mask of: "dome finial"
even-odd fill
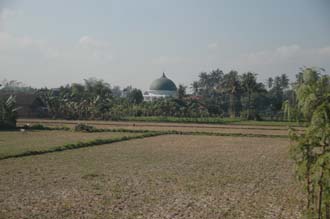
[[[166,78],[165,72],[164,71],[162,77]]]

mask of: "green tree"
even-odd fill
[[[12,93],[10,94],[21,93],[32,93],[36,91],[37,90],[33,88],[24,84],[21,82],[14,80],[7,80],[5,79],[0,83],[0,87],[2,87],[1,92]]]
[[[193,89],[193,94],[196,95],[200,94],[199,93],[199,83],[196,81],[194,81],[191,85],[192,91]]]
[[[133,104],[138,104],[142,103],[144,99],[143,96],[142,91],[138,89],[135,88],[131,90],[127,95],[128,101]]]
[[[282,76],[276,76],[273,80],[272,88],[270,89],[268,93],[268,97],[270,101],[270,105],[269,108],[271,119],[274,119],[274,117],[281,118],[283,118],[282,113],[283,106],[283,102],[287,100],[287,95],[286,97],[285,93],[287,90],[289,84],[289,80],[287,76],[284,74],[280,75]]]
[[[224,74],[221,70],[217,69],[213,70],[209,73],[203,72],[199,74],[199,80],[192,83],[192,86],[194,95],[199,95],[202,97],[201,100],[203,105],[207,108],[208,112],[212,115],[222,115],[227,109],[226,97],[223,93],[222,86]]]
[[[330,218],[330,77],[327,75],[322,75],[319,69],[311,68],[305,68],[302,73],[302,78],[296,84],[295,91],[297,98],[297,106],[299,110],[303,115],[308,124],[308,128],[304,134],[292,133],[291,137],[296,143],[292,147],[292,153],[297,165],[297,174],[305,183],[307,198],[307,218]]]
[[[100,79],[90,78],[84,80],[85,84],[85,92],[91,96],[96,96],[98,95],[103,98],[106,97],[110,97],[112,96],[110,84],[107,83]]]
[[[186,95],[186,89],[187,87],[181,84],[180,84],[177,91],[177,95],[179,99],[183,99]]]
[[[286,74],[282,74],[280,77],[280,85],[283,90],[288,88],[289,86],[289,79],[287,75]]]

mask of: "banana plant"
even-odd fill
[[[297,97],[297,105],[299,110],[305,118],[309,125],[305,133],[303,134],[295,133],[291,133],[291,137],[295,142],[291,150],[294,159],[296,162],[298,177],[305,182],[307,206],[307,210],[306,214],[307,218],[327,219],[330,218],[330,77],[327,75],[321,75],[319,71],[311,68],[306,68],[303,72],[303,81],[297,86],[295,90]]]
[[[8,99],[0,101],[0,116],[1,114],[0,123],[0,128],[12,128],[16,127],[17,112],[19,109],[19,107],[16,107],[16,100],[15,96],[12,95],[8,97]]]

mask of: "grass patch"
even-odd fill
[[[161,117],[152,116],[148,117],[125,117],[120,119],[119,121],[131,121],[150,122],[166,122],[185,123],[193,123],[212,124],[230,124],[234,122],[238,122],[242,120],[241,119],[231,118],[209,117],[200,118],[182,117]]]
[[[305,127],[306,125],[306,124],[302,122],[298,122],[280,121],[259,121],[248,120],[244,121],[241,121],[233,122],[230,124],[235,125],[241,125],[258,126],[278,126],[295,127]]]
[[[288,138],[288,135],[278,134],[274,133],[270,134],[256,133],[240,133],[201,131],[179,130],[151,130],[137,129],[115,128],[97,128],[93,126],[82,124],[78,124],[74,130],[76,131],[67,131],[71,129],[64,127],[49,127],[41,125],[36,125],[32,126],[25,132],[0,132],[0,159],[6,159],[14,157],[30,156],[31,155],[48,153],[98,145],[140,138],[161,135],[183,135],[216,136],[239,137],[275,138]],[[51,130],[53,132],[47,132]]]
[[[58,152],[68,150],[78,149],[81,148],[94,146],[113,143],[117,142],[130,140],[135,139],[139,139],[143,138],[156,136],[161,135],[166,133],[156,132],[148,132],[150,133],[145,133],[141,135],[124,136],[120,137],[111,138],[105,139],[96,139],[82,142],[65,144],[60,146],[57,146],[49,148],[45,147],[45,149],[35,150],[29,150],[19,153],[10,155],[6,155],[0,156],[0,160],[12,158],[15,158],[27,156],[44,154],[49,153]]]
[[[109,129],[105,128],[95,128],[91,131],[89,131],[93,133],[96,132],[94,133],[101,132],[114,132],[131,133],[147,133],[151,132],[166,133],[166,131],[156,131],[144,129],[134,129],[118,128]]]
[[[254,134],[232,133],[203,132],[193,131],[175,131],[177,130],[166,131],[133,130],[125,129],[96,129],[94,128],[92,132],[96,134],[108,133],[109,131],[113,135],[119,133],[111,138],[106,138],[106,135],[97,137],[104,137],[100,138],[72,143],[65,143],[59,146],[55,146],[55,142],[68,141],[64,136],[57,133],[52,132],[51,135],[45,133],[47,132],[39,133],[47,142],[43,146],[40,142],[40,138],[32,135],[30,139],[21,139],[21,145],[19,141],[9,142],[12,147],[5,146],[6,142],[0,142],[0,160],[4,159],[28,156],[62,151],[106,144],[135,139],[164,135],[181,135],[204,136],[216,136],[239,137],[275,138],[287,138],[287,135],[276,135]],[[80,139],[85,135],[90,135],[89,138],[96,137],[93,133],[73,132],[67,132],[70,134],[75,134],[78,138],[74,139],[70,138],[71,141],[76,141]],[[14,135],[11,139],[18,139],[18,134],[21,137],[25,135],[21,133],[8,132],[8,134],[16,134],[16,138]]]
[[[26,130],[25,132],[17,131],[8,131],[0,132],[0,158],[23,153],[30,151],[48,150],[58,146],[59,145],[71,144],[73,143],[90,141],[94,139],[102,139],[117,138],[127,136],[127,137],[141,135],[140,133],[126,133],[116,132],[92,133],[78,132],[58,130]]]
[[[275,135],[257,134],[252,134],[234,133],[228,133],[210,132],[202,132],[194,131],[196,132],[184,131],[169,131],[168,134],[187,135],[195,135],[214,136],[219,136],[238,137],[251,137],[270,138],[288,138],[288,135]]]

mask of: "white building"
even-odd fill
[[[162,77],[158,78],[159,79],[154,80],[150,86],[150,89],[144,93],[144,100],[146,101],[150,101],[161,98],[170,97],[175,97],[177,94],[177,88],[174,82],[166,77],[165,73],[163,73]]]

